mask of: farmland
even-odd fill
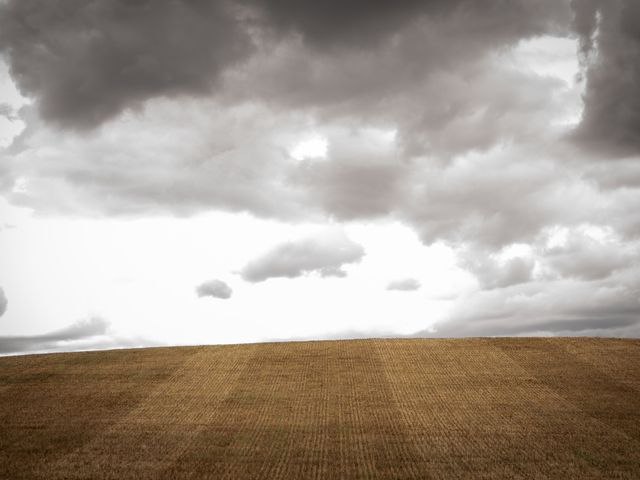
[[[640,340],[572,338],[484,338],[480,339],[390,339],[277,343],[140,349],[20,356],[0,358],[0,479],[166,478],[255,479],[436,479],[465,478],[640,478]]]

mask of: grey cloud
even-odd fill
[[[354,0],[347,2],[336,0],[330,0],[323,2],[287,0],[248,0],[247,3],[254,5],[263,15],[266,26],[275,31],[294,32],[302,35],[307,42],[314,46],[324,48],[342,44],[350,44],[365,47],[393,32],[422,12],[446,5],[445,1],[400,0],[392,3],[381,1]]]
[[[530,281],[533,277],[534,261],[530,258],[514,257],[501,262],[491,258],[484,252],[473,252],[471,255],[468,251],[463,257],[462,265],[477,277],[481,288],[489,290],[499,288],[504,288]]]
[[[111,332],[107,321],[97,316],[77,321],[67,327],[44,334],[23,336],[0,336],[0,355],[36,352],[77,351],[149,346],[160,346],[158,342],[140,337],[123,337]]]
[[[248,211],[258,216],[291,220],[312,215],[304,194],[290,184],[287,178],[291,161],[273,139],[275,132],[295,130],[300,121],[299,114],[273,113],[258,105],[225,106],[211,100],[190,101],[185,99],[179,102],[164,99],[149,105],[144,116],[127,116],[120,122],[113,122],[102,127],[100,134],[87,135],[53,130],[35,116],[33,106],[23,107],[23,113],[29,116],[29,125],[8,151],[0,151],[0,185],[13,203],[31,207],[44,214],[74,213],[86,216],[160,214],[188,215],[213,208],[236,212]],[[27,178],[27,191],[14,192],[11,188],[19,178]]]
[[[245,79],[251,83],[235,87],[244,99],[258,96],[271,103],[306,96],[306,105],[323,109],[356,105],[364,113],[367,104],[374,104],[379,112],[393,104],[389,99],[406,90],[409,84],[421,84],[434,70],[449,70],[484,56],[493,49],[539,34],[565,32],[570,21],[567,1],[548,0],[503,2],[499,0],[470,1],[406,0],[391,3],[382,1],[323,2],[280,0],[207,1],[199,0],[164,2],[110,0],[106,1],[54,0],[43,4],[36,0],[12,0],[0,5],[0,44],[11,67],[13,78],[24,93],[36,98],[43,118],[60,125],[80,129],[92,128],[128,108],[138,108],[146,99],[205,94],[216,84],[216,92],[238,84],[237,76],[226,77],[235,65],[256,56],[268,60],[272,73],[248,70]],[[302,37],[304,45],[296,65],[279,63],[277,46],[296,43],[292,32]],[[255,55],[254,40],[259,40],[262,55]],[[356,58],[348,53],[356,46]],[[216,83],[223,77],[230,81]],[[276,40],[269,40],[274,31]]]
[[[621,239],[605,229],[597,237],[593,227],[577,227],[566,231],[563,242],[556,237],[557,230],[551,229],[540,235],[533,244],[529,245],[530,255],[525,258],[515,257],[505,263],[498,263],[487,256],[484,250],[471,250],[464,253],[462,265],[478,277],[481,288],[457,298],[450,315],[435,326],[435,336],[534,335],[541,334],[633,336],[640,334],[640,265],[637,261],[640,242]],[[561,244],[553,246],[546,246],[551,239]],[[426,330],[418,335],[427,335]]]
[[[419,9],[426,15],[417,17],[407,9],[410,22],[394,31],[393,40],[354,50],[333,48],[328,52],[310,52],[305,44],[288,39],[273,46],[265,47],[265,51],[237,69],[230,71],[224,92],[237,102],[248,97],[266,101],[281,108],[310,108],[323,118],[346,118],[354,121],[399,127],[401,138],[411,153],[457,154],[471,148],[485,149],[501,140],[508,139],[521,130],[525,133],[534,130],[531,113],[542,111],[556,96],[548,92],[557,88],[550,79],[532,78],[517,74],[495,61],[494,56],[523,39],[547,33],[567,34],[570,21],[568,2],[477,2],[459,1],[455,2],[420,2]],[[383,6],[364,9],[358,19],[392,7],[386,2]],[[306,9],[309,14],[316,9],[325,10],[324,4]],[[381,17],[380,22],[392,22],[390,18]],[[328,36],[327,41],[336,40],[337,36]],[[326,32],[335,24],[325,25]],[[338,14],[344,7],[330,12]],[[394,11],[403,12],[393,4]],[[435,11],[441,12],[435,16],[429,16]]]
[[[308,196],[308,202],[317,205],[323,210],[339,219],[354,219],[389,215],[403,196],[402,185],[411,171],[411,167],[403,163],[394,146],[390,146],[377,138],[375,132],[353,132],[349,135],[337,134],[328,136],[329,144],[328,159],[322,161],[310,160],[302,161],[289,175],[291,184],[305,191]]]
[[[407,278],[405,279],[395,280],[390,282],[387,286],[387,290],[404,291],[413,291],[418,290],[421,286],[419,281],[413,278]]]
[[[8,301],[5,293],[2,287],[0,287],[0,316],[1,316],[5,313],[7,309]]]
[[[2,162],[8,172],[1,184],[13,201],[45,213],[120,214],[170,213],[184,215],[212,208],[250,212],[258,216],[285,219],[318,219],[321,215],[344,220],[396,215],[416,226],[426,243],[441,238],[450,241],[470,233],[484,243],[502,244],[533,233],[555,212],[534,191],[547,188],[548,178],[526,178],[527,167],[506,166],[516,178],[489,179],[487,166],[478,166],[456,189],[439,189],[442,172],[439,162],[475,149],[483,150],[514,137],[544,137],[559,86],[558,82],[515,74],[491,57],[495,51],[526,37],[549,32],[561,32],[570,12],[565,1],[509,2],[508,6],[492,0],[479,7],[477,2],[410,2],[394,8],[394,15],[404,12],[407,22],[394,23],[389,17],[387,4],[376,4],[355,16],[352,4],[307,5],[306,9],[281,14],[299,16],[321,9],[319,17],[280,21],[282,3],[263,2],[259,7],[277,28],[305,30],[307,23],[340,16],[358,25],[363,16],[372,16],[374,24],[389,21],[393,39],[355,51],[337,48],[315,53],[286,35],[274,44],[266,42],[249,61],[224,72],[218,99],[198,102],[214,119],[203,120],[203,113],[185,98],[178,111],[165,107],[171,101],[157,100],[142,115],[124,119],[122,129],[102,127],[109,135],[86,136],[46,131],[32,119],[16,153]],[[280,118],[289,115],[291,125],[309,123],[357,134],[332,136],[328,160],[292,163],[274,142],[281,126]],[[376,152],[357,136],[362,126],[398,131],[394,148]],[[501,184],[516,193],[524,190],[517,182],[534,184],[517,203],[493,189]],[[28,192],[10,192],[19,177],[28,178]],[[475,185],[475,175],[487,175],[483,185]],[[125,30],[138,21],[133,17],[125,22]],[[507,202],[509,210],[494,211]],[[180,115],[180,127],[176,127],[174,115]],[[350,41],[336,36],[338,44]],[[414,15],[414,7],[426,15]]]
[[[579,335],[603,335],[632,336],[640,334],[640,271],[636,270],[595,282],[570,279],[535,282],[515,286],[507,290],[500,289],[478,292],[459,299],[451,315],[434,327],[435,332],[421,332],[417,335],[457,336],[562,334]]]
[[[21,336],[4,336],[0,337],[0,354],[34,351],[46,351],[55,350],[59,348],[64,344],[86,340],[95,337],[102,337],[106,335],[109,324],[103,319],[94,317],[88,319],[79,321],[65,328],[41,335]]]
[[[572,4],[575,13],[574,28],[580,36],[583,65],[585,70],[586,86],[583,117],[574,137],[591,150],[615,156],[625,156],[640,153],[640,97],[637,93],[640,89],[640,10],[640,4],[635,0],[574,0]]]
[[[572,277],[587,280],[594,280],[608,277],[615,271],[633,264],[638,255],[638,251],[633,251],[629,246],[618,243],[602,243],[588,236],[572,233],[564,245],[551,248],[544,252],[544,259],[553,270],[563,277]]]
[[[238,10],[225,3],[168,3],[82,2],[51,1],[44,7],[31,0],[14,0],[1,7],[0,38],[16,82],[37,101],[17,113],[28,126],[10,150],[0,151],[0,187],[12,202],[34,207],[38,213],[68,213],[88,215],[165,214],[186,215],[215,208],[289,221],[356,220],[383,217],[413,225],[424,243],[442,242],[474,251],[466,266],[478,279],[482,290],[464,302],[481,310],[456,312],[450,332],[532,332],[537,328],[582,331],[578,320],[599,321],[577,302],[616,288],[631,288],[635,280],[623,275],[632,240],[640,234],[637,159],[618,160],[614,168],[591,149],[589,163],[563,135],[568,128],[555,122],[573,109],[579,90],[557,79],[512,67],[511,49],[521,40],[547,34],[567,35],[571,23],[569,2],[553,0],[400,2],[347,2],[273,1],[247,0],[235,6],[255,8],[249,24],[237,23]],[[575,134],[580,143],[615,155],[637,153],[637,8],[631,0],[586,0],[573,2],[575,31],[580,36],[586,79],[584,117]],[[341,265],[363,255],[354,245],[343,256],[325,244],[309,240],[286,243],[248,264],[242,273],[249,282],[316,272],[322,276],[345,276]],[[609,226],[621,235],[619,253],[579,241],[547,251],[534,242],[551,225],[571,227],[584,223]],[[533,260],[517,258],[501,263],[486,260],[512,242],[533,245],[536,262],[555,274],[544,278],[565,295],[579,296],[571,306],[543,288],[535,277]],[[330,140],[327,158],[294,162],[282,138],[295,138],[316,128]],[[583,300],[582,304],[624,329],[635,310],[628,297],[606,297],[602,311]],[[149,99],[136,115],[128,113],[91,134],[47,128],[47,120],[71,127],[94,126]],[[548,308],[533,300],[522,310],[512,308],[529,295],[549,298]],[[395,130],[395,140],[376,143],[376,134]],[[52,49],[60,50],[59,58],[39,60]],[[25,179],[26,189],[12,191],[17,179]],[[212,96],[189,98],[209,91],[217,80]],[[613,309],[616,300],[627,307],[624,312]],[[252,48],[245,25],[257,41]],[[486,306],[491,318],[480,318]],[[598,42],[590,41],[598,26]],[[143,22],[145,9],[154,10]]]
[[[345,278],[348,274],[341,268],[337,266],[332,266],[330,267],[326,267],[319,269],[319,273],[321,277],[328,277]]]
[[[306,42],[314,47],[324,49],[348,46],[362,48],[377,46],[379,42],[400,30],[406,25],[427,16],[441,21],[443,17],[457,14],[475,20],[477,25],[486,19],[491,19],[493,30],[508,30],[521,35],[547,28],[566,14],[566,2],[542,0],[533,3],[519,0],[506,3],[496,0],[399,0],[392,3],[381,0],[353,0],[346,2],[331,0],[319,3],[312,0],[247,0],[248,4],[256,6],[263,15],[267,27],[278,32],[291,32],[301,35]]]
[[[15,110],[10,104],[6,103],[0,103],[0,117],[3,117],[10,121],[13,121],[18,119]]]
[[[298,277],[306,273],[317,271],[323,276],[335,276],[342,277],[347,274],[340,268],[347,264],[358,262],[365,254],[363,247],[349,239],[342,231],[331,231],[316,236],[288,242],[275,247],[259,257],[249,262],[240,272],[243,279],[250,282],[258,282],[277,277],[293,278]]]
[[[631,189],[636,189],[640,188],[640,163],[637,158],[632,157],[628,159],[620,159],[616,161],[615,168],[612,168],[610,161],[596,162],[585,171],[585,177],[592,181],[596,182],[601,189],[610,191],[627,187]]]
[[[196,287],[196,294],[200,297],[210,297],[222,299],[229,299],[232,295],[232,291],[231,287],[223,281],[217,279],[213,279],[203,283]]]
[[[292,177],[296,186],[302,186],[319,205],[326,211],[340,219],[354,219],[381,216],[390,213],[396,203],[401,185],[400,180],[404,172],[402,166],[398,168],[391,165],[376,164],[370,161],[358,162],[351,160],[346,161],[332,160],[328,162],[309,162],[296,171]]]
[[[480,154],[467,160],[442,167],[429,167],[422,175],[412,177],[409,199],[401,214],[414,226],[425,243],[432,243],[441,239],[453,245],[465,244],[477,246],[490,252],[512,243],[532,241],[541,229],[550,224],[563,222],[570,225],[599,215],[595,193],[586,188],[575,174],[553,161],[536,157],[534,153],[517,147],[489,154]],[[579,206],[586,201],[591,202],[597,207],[588,212]]]
[[[249,54],[251,50],[251,43],[248,35],[237,19],[238,14],[234,5],[226,1],[195,0],[191,1],[55,0],[44,2],[37,0],[11,0],[0,5],[0,49],[8,59],[13,77],[23,94],[37,98],[43,118],[62,126],[83,129],[94,127],[127,108],[136,107],[149,98],[174,95],[207,93],[225,67]]]

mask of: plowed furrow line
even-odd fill
[[[81,448],[62,459],[56,466],[54,471],[68,472],[66,478],[155,478],[185,450],[216,411],[234,386],[238,375],[253,352],[252,346],[242,348],[224,347],[199,350],[165,382],[150,392],[145,401],[112,427]],[[136,445],[136,450],[128,449],[125,445]]]
[[[424,468],[424,458],[416,448],[411,439],[407,434],[408,425],[402,411],[398,407],[390,384],[384,370],[384,360],[379,353],[385,341],[371,341],[363,344],[362,352],[369,360],[368,368],[362,372],[361,379],[375,389],[376,395],[372,400],[372,404],[366,411],[369,415],[366,421],[373,426],[375,434],[374,438],[376,471],[381,478],[398,479],[426,479],[430,478],[429,472]]]
[[[291,432],[289,423],[292,413],[292,402],[299,389],[301,374],[295,347],[285,344],[274,350],[270,345],[264,345],[239,376],[234,390],[230,392],[221,406],[220,414],[211,419],[195,441],[165,473],[165,478],[213,478],[217,479],[262,478],[269,473],[263,470],[273,468],[276,473],[279,467],[276,461],[280,452],[286,450]]]
[[[287,439],[284,447],[274,455],[270,462],[265,462],[259,474],[260,479],[320,478],[321,472],[327,471],[324,443],[327,437],[327,427],[326,404],[324,396],[327,377],[325,365],[326,355],[325,348],[317,342],[292,343],[291,355],[288,359],[294,367],[291,378],[281,384],[281,389],[288,393],[286,400],[290,409],[290,413],[282,424],[288,426]]]
[[[561,342],[565,349],[574,356],[605,375],[635,390],[640,393],[640,340],[598,339],[558,339],[557,342]]]
[[[517,476],[519,460],[526,455],[542,458],[547,454],[538,442],[528,442],[527,437],[536,437],[535,432],[543,432],[544,420],[534,418],[545,402],[551,400],[556,407],[558,398],[549,390],[530,383],[527,373],[512,366],[502,354],[489,346],[475,341],[464,350],[456,351],[448,347],[440,349],[433,345],[426,347],[416,345],[408,363],[401,350],[410,351],[412,346],[393,345],[387,352],[385,366],[400,405],[404,406],[411,425],[416,426],[417,443],[424,455],[433,455],[436,463],[449,462],[456,467],[445,475],[478,472],[480,464],[491,470],[502,463],[494,460],[502,458],[509,466],[504,472]],[[458,378],[467,378],[472,380],[447,393],[445,372]],[[502,369],[514,373],[508,378],[491,378]],[[407,399],[420,399],[407,403]],[[539,395],[543,396],[542,404]]]
[[[13,415],[4,422],[0,434],[0,451],[8,455],[11,462],[21,457],[19,470],[24,471],[27,478],[69,478],[82,472],[66,472],[62,466],[65,458],[101,436],[129,414],[147,395],[140,383],[145,380],[151,389],[172,373],[193,354],[192,348],[178,349],[159,349],[72,353],[60,355],[42,355],[27,358],[27,363],[35,367],[26,378],[18,379],[21,390],[18,403],[0,398],[0,405],[12,405]],[[5,477],[2,466],[6,464],[0,453],[0,477],[5,478],[17,477],[17,472]],[[33,376],[35,372],[40,380],[36,382]]]
[[[640,442],[640,396],[635,389],[603,373],[567,350],[555,339],[541,339],[542,349],[522,351],[516,348],[503,348],[504,352],[516,363],[526,370],[534,377],[587,415],[606,424],[611,428],[619,430],[632,439]],[[611,415],[612,406],[616,414]]]

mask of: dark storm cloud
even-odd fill
[[[398,291],[414,291],[419,289],[421,285],[419,281],[413,278],[407,278],[405,279],[395,280],[390,282],[387,286],[387,290]]]
[[[279,245],[257,258],[249,262],[240,272],[243,279],[250,282],[259,282],[278,277],[293,278],[301,276],[306,273],[317,272],[322,276],[345,277],[346,273],[341,267],[347,264],[359,262],[365,253],[362,246],[352,241],[343,232],[329,232],[324,234],[289,242]]]
[[[37,99],[43,117],[57,124],[78,129],[91,128],[114,116],[127,107],[135,107],[149,98],[185,94],[200,94],[208,92],[222,70],[231,63],[246,56],[251,50],[249,37],[237,20],[233,5],[226,1],[186,0],[182,1],[114,0],[11,0],[0,5],[0,49],[7,57],[13,78],[22,92]]]
[[[458,0],[454,2],[392,2],[372,2],[359,12],[362,2],[320,3],[258,2],[259,28],[281,30],[278,41],[265,40],[248,61],[225,70],[217,99],[197,102],[180,97],[180,108],[158,108],[172,100],[165,98],[148,103],[144,115],[103,127],[109,135],[83,136],[65,132],[47,133],[46,125],[31,117],[26,130],[13,145],[13,156],[0,163],[7,169],[1,184],[15,202],[49,213],[74,209],[84,214],[136,214],[168,212],[180,215],[216,208],[287,220],[322,215],[345,220],[397,214],[417,226],[426,242],[466,233],[468,224],[483,215],[482,191],[463,215],[466,202],[437,188],[441,172],[429,164],[523,137],[535,137],[547,128],[562,82],[514,72],[495,59],[523,38],[566,29],[570,11],[566,2],[552,0],[503,2]],[[68,23],[73,35],[100,16],[98,32],[117,28],[131,34],[120,39],[122,52],[134,56],[152,45],[134,43],[147,41],[130,32],[139,21],[151,28],[162,20],[170,31],[179,24],[189,27],[191,2],[158,3],[149,22],[136,15],[122,17],[114,14],[127,7],[113,0],[82,9],[65,23],[44,9],[45,23],[39,31],[49,31],[55,41]],[[293,166],[275,140],[284,114],[299,115],[285,126],[293,131],[309,117],[308,123],[336,125],[336,129],[359,132],[362,126],[397,132],[397,148],[372,148],[371,134],[331,139],[329,158],[323,162],[305,161]],[[30,54],[33,40],[16,42],[24,52],[9,55],[16,81],[23,84],[33,71],[53,80],[42,84],[41,109],[46,107],[46,97],[84,110],[83,100],[57,94],[50,89],[72,85],[85,69],[81,58],[77,68],[48,67]],[[521,236],[535,229],[548,213],[543,207],[522,228],[510,229],[514,223],[527,221],[520,212],[531,204],[523,198],[508,212],[490,219],[493,233],[478,236],[496,244],[512,238],[497,238],[507,231]],[[197,64],[204,79],[210,73],[192,41],[218,48],[200,38],[192,40],[184,27],[175,42],[197,50],[193,60],[175,45],[165,46],[165,35],[152,46]],[[317,37],[332,28],[381,24],[381,29],[363,30],[362,36],[393,33],[387,40],[349,49],[352,40],[337,33]],[[176,84],[170,91],[135,91],[132,102],[190,92],[189,85]],[[319,52],[289,34],[290,30],[313,39],[312,44],[335,38],[335,48]],[[9,18],[19,18],[32,2],[8,2]],[[229,9],[218,2],[199,17],[204,23]],[[117,89],[104,105],[123,107],[131,100]],[[108,95],[112,81],[106,72],[98,74]],[[85,55],[83,43],[77,41],[69,56]],[[160,71],[172,72],[170,59],[161,56]],[[99,36],[107,53],[114,36]],[[30,188],[12,190],[25,177]],[[102,104],[97,90],[90,103]],[[87,71],[100,70],[98,65],[88,64]],[[182,14],[168,19],[173,9]],[[413,156],[429,156],[412,163]],[[475,172],[469,172],[469,182],[473,184]],[[244,118],[235,113],[246,107]],[[134,8],[151,8],[146,2]],[[196,102],[202,111],[194,112]]]
[[[303,42],[292,39],[264,46],[261,54],[255,56],[245,65],[229,73],[224,93],[235,101],[249,98],[268,102],[280,108],[311,108],[322,118],[348,119],[356,124],[390,125],[399,129],[399,137],[411,155],[426,153],[450,156],[471,149],[486,149],[500,141],[512,138],[515,132],[529,133],[538,120],[530,114],[545,110],[552,99],[549,93],[553,80],[518,74],[500,64],[494,57],[524,39],[546,34],[567,34],[570,21],[568,2],[494,2],[457,1],[453,2],[420,2],[420,16],[408,9],[408,21],[385,42],[368,42],[366,47],[348,49],[346,40],[328,51],[315,51]],[[393,3],[382,2],[381,6],[364,9],[360,17],[374,16],[392,5],[395,13],[404,11]],[[316,7],[310,6],[307,12],[325,8],[323,3]],[[334,24],[327,23],[324,29],[330,31]],[[327,35],[327,42],[339,37]],[[389,19],[382,17],[378,21],[383,23]],[[338,16],[341,8],[332,13]]]
[[[373,73],[361,68],[360,76],[367,75],[367,82],[351,82],[328,62],[324,67],[332,76],[308,76],[309,69],[287,69],[276,72],[276,76],[255,78],[253,88],[243,93],[250,98],[260,94],[259,82],[284,86],[279,95],[289,97],[288,90],[298,95],[301,88],[314,98],[313,103],[319,106],[350,98],[374,98],[381,85],[386,92],[402,90],[404,82],[440,65],[453,64],[480,56],[490,48],[515,42],[519,39],[564,29],[568,21],[567,2],[553,0],[525,1],[473,0],[401,0],[396,2],[353,0],[346,2],[331,1],[257,0],[220,1],[204,0],[149,1],[101,0],[10,0],[0,6],[0,45],[9,62],[13,78],[24,94],[35,97],[44,118],[60,125],[81,129],[94,127],[129,107],[137,107],[150,98],[207,93],[225,71],[238,61],[247,59],[254,50],[251,35],[263,44],[264,54],[277,64],[268,33],[275,32],[275,37],[289,43],[297,33],[311,49],[317,47],[337,54],[353,46],[376,57],[383,38],[397,38],[401,47],[396,69],[390,71],[382,61]],[[402,38],[404,29],[419,22],[438,33],[408,48]],[[275,92],[264,91],[267,101],[279,101]],[[291,88],[291,78],[300,78],[299,88]],[[439,31],[439,22],[449,27],[447,32]],[[316,53],[306,51],[305,58]]]
[[[449,2],[442,0],[398,0],[391,2],[380,0],[351,0],[347,1],[331,0],[320,2],[309,0],[245,0],[247,4],[253,5],[259,9],[267,26],[278,32],[293,32],[301,34],[307,42],[314,46],[325,47],[341,44],[354,44],[362,47],[366,47],[393,32],[426,10],[434,10],[456,2]]]
[[[499,0],[399,0],[392,2],[381,0],[351,0],[347,1],[333,0],[318,2],[311,0],[244,0],[248,4],[256,6],[263,15],[266,25],[276,31],[293,32],[300,34],[306,42],[315,47],[325,48],[339,46],[353,46],[361,48],[376,46],[380,40],[395,33],[409,23],[427,16],[440,20],[444,16],[461,13],[470,19],[490,18],[495,22],[494,27],[502,26],[526,35],[531,30],[547,27],[550,20],[557,21],[559,12],[564,12],[566,2],[543,0],[532,2],[517,0],[506,2]]]
[[[216,279],[212,279],[201,284],[196,287],[196,293],[198,297],[209,297],[223,299],[229,299],[232,295],[232,291],[231,287],[223,281]]]
[[[622,156],[640,153],[640,73],[640,3],[636,0],[574,0],[572,4],[575,14],[574,28],[580,36],[581,51],[586,80],[585,103],[582,121],[575,134],[576,138],[589,148],[615,156]]]
[[[0,316],[1,316],[5,313],[7,309],[8,301],[5,293],[2,287],[0,287]]]

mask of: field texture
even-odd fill
[[[609,478],[640,478],[640,340],[567,339],[497,339],[415,340],[336,341],[168,348],[8,357],[0,359],[0,478],[85,479],[169,478],[256,479],[302,479]]]

